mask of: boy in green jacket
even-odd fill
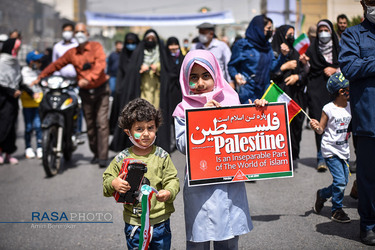
[[[173,202],[180,188],[176,169],[168,153],[161,148],[154,145],[157,130],[161,123],[161,112],[155,109],[150,103],[143,99],[137,98],[126,105],[121,113],[119,120],[119,125],[129,137],[134,146],[125,149],[114,158],[106,170],[103,175],[103,195],[109,197],[113,196],[114,192],[125,193],[130,190],[130,186],[128,182],[122,179],[124,174],[119,175],[124,159],[131,158],[143,161],[147,164],[147,171],[144,176],[150,181],[150,186],[158,190],[158,194],[153,196],[151,200],[150,217],[150,223],[153,227],[152,239],[150,243],[150,249],[170,249],[171,243],[170,217],[174,210]],[[141,222],[140,212],[141,208],[140,203],[136,206],[124,204],[123,218],[125,222],[125,232],[128,249],[138,248]]]

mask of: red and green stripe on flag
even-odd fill
[[[299,36],[298,36],[293,45],[295,49],[300,55],[304,54],[310,45],[310,41],[306,33],[303,33]]]
[[[287,103],[288,114],[289,118],[289,124],[292,120],[302,109],[299,105],[286,94],[283,91],[283,90],[278,87],[275,83],[271,81],[271,83],[261,99],[265,99],[269,102],[283,102]]]
[[[141,204],[142,208],[141,221],[141,232],[139,238],[139,249],[146,250],[147,250],[151,239],[151,228],[149,216],[150,216],[150,208],[151,204],[150,201],[152,197],[153,193],[158,193],[158,191],[154,188],[147,185],[143,185],[141,188],[142,195]]]

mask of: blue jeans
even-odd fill
[[[345,188],[348,182],[349,170],[345,160],[341,159],[336,156],[332,156],[334,157],[325,158],[325,160],[333,178],[333,181],[331,185],[325,188],[321,189],[320,194],[321,197],[327,199],[332,197],[332,213],[338,209],[343,207],[342,203],[344,195]]]
[[[113,97],[115,92],[116,81],[116,77],[112,77],[114,76],[110,77],[109,81],[110,91],[111,92],[110,95],[111,96]]]
[[[38,108],[23,108],[23,112],[25,127],[25,144],[26,148],[30,148],[31,146],[31,136],[34,129],[36,133],[37,144],[37,148],[42,147],[42,134],[40,117]]]
[[[152,238],[149,244],[149,249],[152,250],[170,250],[171,246],[171,238],[170,221],[169,219],[161,223],[154,225],[153,224],[153,229]],[[124,230],[126,237],[127,245],[128,249],[138,249],[139,245],[139,238],[141,227],[137,226],[138,228],[134,231],[136,232],[132,232],[135,226],[130,224],[125,223],[125,227]]]

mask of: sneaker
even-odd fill
[[[320,162],[322,163],[318,163],[317,170],[319,172],[325,172],[328,168],[324,162]]]
[[[35,158],[35,154],[33,149],[31,148],[27,148],[25,152],[25,155],[27,159],[31,159]]]
[[[324,206],[324,204],[327,200],[327,199],[320,197],[319,192],[320,194],[320,188],[317,192],[316,197],[315,206],[314,204],[314,209],[315,213],[319,214]]]
[[[18,160],[15,158],[8,154],[6,154],[5,163],[10,163],[12,165],[16,165],[18,164]]]
[[[331,220],[332,219],[334,221],[341,223],[349,223],[351,221],[347,214],[343,211],[344,210],[340,208],[340,209],[335,210],[332,214]]]
[[[42,159],[43,155],[43,150],[40,146],[38,149],[37,147],[36,154],[37,152],[37,157],[38,159]]]

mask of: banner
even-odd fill
[[[254,180],[287,177],[293,177],[293,165],[291,152],[289,128],[287,107],[285,103],[270,103],[261,111],[253,105],[245,105],[217,108],[203,108],[186,110],[186,129],[188,180],[189,186]]]
[[[230,24],[235,22],[231,11],[213,12],[204,13],[182,14],[156,15],[158,14],[130,14],[108,13],[104,13],[85,11],[86,18],[87,20],[87,24],[93,26],[175,26],[198,25],[204,22],[208,22],[214,24]]]

